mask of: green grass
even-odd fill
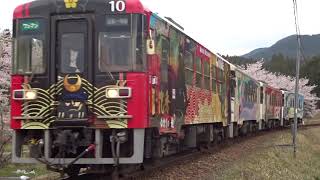
[[[52,171],[47,170],[45,165],[39,164],[13,164],[11,163],[4,167],[5,168],[0,169],[0,180],[2,176],[3,177],[14,177],[27,176],[32,178],[33,179],[38,179],[39,175],[40,176],[51,174],[52,174]],[[5,149],[6,154],[7,153],[11,152],[11,144],[7,144],[4,149]],[[50,177],[42,177],[44,178],[39,178],[40,179],[47,179]],[[25,174],[24,172],[28,173],[30,174]]]
[[[316,114],[313,118],[309,119],[304,119],[305,124],[319,124],[320,122],[320,113]]]
[[[32,178],[40,176],[46,174],[50,173],[51,172],[45,169],[47,168],[43,165],[29,164],[10,164],[5,167],[1,169],[0,170],[0,177],[14,177],[27,176]],[[24,169],[26,173],[31,172],[35,172],[35,174],[31,173],[29,174],[25,174],[22,172]],[[20,173],[16,173],[19,172],[20,169]]]
[[[288,132],[281,133],[281,135],[272,137],[268,142],[263,142],[263,148],[260,148],[253,153],[249,154],[238,160],[233,162],[233,164],[229,166],[222,171],[214,174],[209,179],[235,179],[239,180],[254,179],[287,179],[298,180],[302,179],[311,180],[320,179],[320,128],[314,128],[310,129],[299,131],[297,142],[298,142],[298,149],[296,158],[293,157],[292,147],[276,146],[282,144],[287,144],[291,142],[291,134]]]

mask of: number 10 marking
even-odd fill
[[[112,6],[110,7],[112,12],[119,11],[117,12],[121,12],[125,10],[126,6],[125,2],[121,0],[116,1],[115,0],[111,1],[108,3]]]

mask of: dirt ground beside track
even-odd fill
[[[136,179],[192,179],[273,179],[320,179],[320,173],[318,170],[320,167],[320,127],[304,128],[299,130],[298,141],[298,151],[296,160],[293,156],[292,148],[284,145],[290,144],[292,141],[290,130],[276,131],[257,136],[233,145],[227,146],[215,153],[203,154],[188,160],[183,160],[167,167],[149,173],[141,177],[137,177]]]

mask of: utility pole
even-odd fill
[[[296,153],[297,145],[296,141],[297,135],[297,123],[298,125],[297,114],[298,113],[297,111],[299,100],[299,87],[300,65],[300,52],[301,42],[300,37],[301,36],[297,35],[298,47],[297,53],[296,68],[296,74],[295,91],[295,95],[294,112],[294,119],[293,136],[293,143],[294,153],[294,157],[296,157]]]
[[[297,5],[297,1],[295,0],[293,0],[294,6],[295,21],[297,37],[297,50],[296,69],[296,74],[295,91],[295,95],[294,112],[294,116],[293,135],[293,144],[294,158],[296,158],[297,144],[297,122],[298,124],[297,115],[297,111],[299,95],[299,85],[300,67],[300,62],[301,52],[300,54],[301,48],[301,44],[300,31],[298,21]]]

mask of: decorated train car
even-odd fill
[[[218,55],[212,52],[186,34],[181,26],[169,17],[162,17],[145,8],[139,0],[37,0],[17,7],[14,12],[13,21],[13,37],[14,41],[12,81],[11,88],[11,127],[13,131],[13,163],[44,163],[54,170],[76,175],[82,167],[90,167],[91,170],[119,172],[129,167],[138,167],[146,161],[162,158],[192,148],[216,144],[226,138],[244,134],[267,128],[272,128],[280,118],[282,95],[280,91],[256,80],[243,73],[236,67]]]
[[[288,125],[293,122],[294,118],[294,113],[295,97],[295,93],[287,91],[288,90],[281,90],[283,96],[283,100],[282,113],[283,124],[287,126]],[[297,113],[297,117],[298,123],[302,123],[303,118],[304,100],[304,96],[301,94],[298,95]]]
[[[264,100],[265,116],[264,121],[265,119],[263,126],[267,126],[265,127],[270,128],[278,127],[283,124],[281,117],[282,98],[282,94],[281,90],[271,87],[271,86],[264,83],[263,82],[263,86],[260,87],[263,88],[264,94]]]
[[[258,130],[258,126],[260,122],[260,97],[259,99],[260,93],[260,85],[258,81],[244,73],[241,70],[237,69],[235,70],[234,87],[234,106],[233,111],[234,117],[237,122],[237,128],[239,128],[241,134],[245,134],[253,131]]]

